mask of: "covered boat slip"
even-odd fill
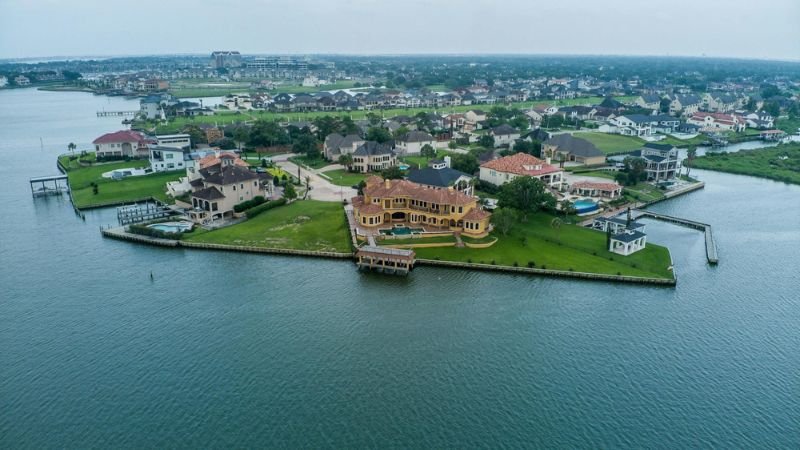
[[[50,176],[34,177],[29,179],[31,190],[33,196],[60,195],[64,192],[68,192],[69,188],[68,179],[66,175],[54,175]]]
[[[366,245],[359,248],[356,253],[357,264],[359,269],[376,270],[385,273],[400,274],[404,275],[409,273],[415,262],[415,252],[412,250],[387,248],[371,245]]]

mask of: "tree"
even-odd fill
[[[686,165],[687,169],[686,176],[689,177],[690,173],[691,167],[696,156],[697,151],[695,147],[690,147],[687,151],[687,161]]]
[[[436,157],[436,150],[429,144],[424,144],[420,151],[420,155],[426,158],[432,158]]]
[[[350,170],[353,163],[353,158],[351,154],[344,154],[340,155],[337,162],[341,165]]]
[[[552,209],[555,205],[555,198],[548,192],[545,184],[539,179],[528,176],[520,176],[501,186],[498,196],[500,206],[506,208],[510,207],[519,210],[522,215],[522,220],[526,221],[529,214],[535,213],[541,209]]]
[[[494,137],[488,134],[484,134],[479,138],[478,143],[481,146],[485,148],[494,148],[495,141]]]
[[[360,129],[350,117],[345,117],[341,122],[340,129],[341,133],[346,135],[353,134],[360,134]]]
[[[375,113],[371,112],[370,112],[366,114],[366,117],[370,124],[374,127],[381,123],[381,116]]]
[[[671,103],[670,99],[669,99],[665,97],[660,100],[659,109],[661,113],[665,114],[669,112],[670,103]]]
[[[541,142],[536,140],[532,141],[524,140],[520,140],[514,143],[513,151],[517,153],[524,153],[532,155],[536,157],[541,157]]]
[[[291,139],[284,129],[275,121],[257,120],[251,129],[249,142],[251,145],[269,147],[279,145],[285,145],[290,143]]]
[[[455,149],[459,146],[458,145],[454,140],[452,140],[448,142],[448,148],[451,149]]]
[[[369,141],[374,141],[380,143],[385,143],[393,139],[392,138],[391,134],[387,129],[380,127],[370,127],[365,138]]]
[[[490,220],[497,230],[504,235],[507,235],[511,229],[518,220],[519,214],[515,209],[509,208],[499,208],[493,212]]]
[[[560,219],[556,217],[552,219],[551,224],[550,224],[552,228],[556,230],[557,239],[560,243],[560,233],[561,227],[563,223],[562,223],[561,219]]]
[[[197,148],[197,144],[203,143],[207,143],[206,134],[196,125],[188,125],[183,128],[182,132],[190,135],[191,144],[193,148]]]
[[[472,175],[479,169],[480,165],[477,157],[470,153],[468,154],[455,154],[451,156],[451,167],[456,170]]]
[[[305,181],[306,189],[304,195],[304,199],[308,198],[308,196],[312,188],[310,185],[311,178],[307,175],[304,180]]]
[[[74,152],[77,147],[73,142],[70,142],[68,145],[68,149],[74,156]]]
[[[289,202],[297,198],[297,193],[292,183],[286,183],[284,190],[283,197]]]
[[[250,133],[248,129],[243,126],[237,126],[233,131],[233,139],[236,143],[237,148],[241,151],[243,144],[247,142],[250,138]]]
[[[326,116],[319,116],[312,121],[317,128],[317,135],[319,140],[324,140],[326,136],[335,132],[339,131],[343,124],[334,116],[324,115]]]
[[[386,169],[381,172],[381,176],[385,179],[403,179],[403,174],[398,166],[392,166]]]
[[[573,202],[569,200],[565,199],[560,202],[561,211],[564,213],[565,218],[570,215],[576,214],[577,212]]]
[[[316,138],[311,133],[304,133],[295,138],[292,149],[294,153],[305,154],[308,159],[315,159],[319,158],[320,154],[317,144]]]

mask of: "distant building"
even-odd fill
[[[0,87],[4,87],[8,85],[8,78],[4,76],[0,76]]]
[[[191,146],[191,138],[189,134],[172,134],[168,135],[156,135],[156,142],[158,146],[169,147],[181,149],[187,148]]]
[[[435,146],[435,139],[429,133],[422,131],[410,131],[399,138],[396,142],[396,148],[399,154],[404,155],[410,155],[419,154],[425,145]]]
[[[698,111],[693,114],[687,119],[687,123],[696,125],[706,129],[717,129],[734,131],[739,132],[744,131],[746,124],[745,120],[738,116],[731,114],[717,113],[713,113]]]
[[[211,55],[210,67],[214,69],[223,68],[236,68],[242,66],[242,57],[239,51],[214,51]]]
[[[494,137],[494,146],[497,147],[507,145],[512,148],[515,141],[520,138],[520,132],[515,128],[509,125],[503,124],[490,130],[489,134]]]
[[[621,196],[622,194],[623,187],[617,183],[609,182],[605,183],[599,182],[580,181],[570,185],[570,190],[573,194],[581,196],[595,197],[609,199],[615,199]]]
[[[466,173],[450,168],[450,157],[448,156],[443,160],[430,160],[428,168],[418,169],[412,169],[407,176],[407,180],[433,189],[453,189],[464,193],[468,195],[473,195],[473,190],[472,181],[474,177]]]
[[[567,161],[576,162],[587,165],[597,165],[604,164],[606,160],[606,155],[588,140],[574,137],[569,134],[557,134],[542,143],[542,155],[554,161]]]
[[[26,86],[30,85],[31,82],[29,78],[23,75],[18,75],[18,76],[14,78],[14,83],[18,86]]]
[[[323,146],[324,157],[329,160],[336,161],[341,155],[352,154],[355,150],[366,141],[356,134],[352,134],[345,136],[343,136],[337,133],[333,133],[326,136]]]

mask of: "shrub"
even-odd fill
[[[468,258],[467,261],[468,263],[472,263],[473,262],[471,258]]]
[[[251,218],[255,217],[263,212],[276,207],[286,205],[286,199],[282,199],[270,201],[259,205],[249,209],[246,212],[247,217]]]
[[[545,270],[547,269],[547,266],[546,265],[542,265],[541,268]]]
[[[176,233],[166,232],[152,228],[147,227],[146,225],[138,224],[133,224],[128,226],[128,230],[130,233],[152,237],[156,238],[169,239],[174,239],[176,240],[181,238],[182,233]]]
[[[242,202],[238,204],[234,205],[234,211],[238,213],[245,211],[261,204],[267,200],[262,196],[257,196],[252,199],[247,201]]]
[[[535,262],[533,261],[528,261],[527,266],[530,268],[534,268],[535,266]]]
[[[518,267],[519,265],[517,261],[514,261],[513,264],[514,267]]]
[[[496,262],[493,258],[490,263],[492,265],[496,265]]]

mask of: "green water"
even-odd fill
[[[0,223],[0,448],[249,447],[340,447],[800,448],[800,285],[800,203],[800,187],[747,177],[692,171],[707,183],[706,189],[653,207],[657,211],[712,223],[720,250],[720,266],[707,267],[701,233],[649,220],[648,239],[671,247],[679,279],[676,289],[623,285],[419,267],[407,278],[360,273],[349,262],[146,247],[100,238],[98,226],[114,223],[114,211],[91,211],[80,221],[64,198],[31,199],[27,178],[56,173],[54,158],[71,141],[84,145],[103,132],[115,129],[118,121],[94,118],[96,109],[131,109],[127,101],[74,93],[49,93],[18,90],[0,93],[0,177],[6,214]]]

